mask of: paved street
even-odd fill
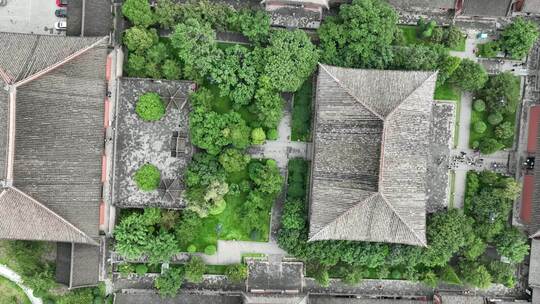
[[[7,6],[0,6],[0,30],[6,32],[42,34],[52,34],[65,35],[65,32],[59,32],[53,29],[55,21],[66,20],[55,16],[54,12],[57,8],[54,0],[7,0]]]

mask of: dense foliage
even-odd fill
[[[521,17],[517,17],[510,25],[505,28],[501,35],[500,44],[500,48],[511,57],[515,59],[521,59],[526,56],[539,36],[538,27],[533,21],[527,21]]]
[[[328,17],[318,30],[322,52],[321,59],[324,63],[341,66],[360,68],[383,68],[388,66],[392,60],[392,50],[391,45],[397,30],[397,24],[398,17],[394,10],[385,1],[373,0],[353,0],[351,4],[341,4],[339,15],[335,17]]]
[[[126,0],[122,5],[122,12],[125,17],[135,25],[139,25],[145,27],[147,27],[155,23],[156,21],[154,14],[149,5],[147,0]]]
[[[512,146],[515,132],[515,114],[520,98],[520,79],[509,72],[505,72],[490,77],[482,89],[476,92],[473,108],[472,122],[473,126],[482,123],[486,125],[484,132],[480,132],[474,127],[471,131],[471,142],[477,142],[478,146],[473,146],[473,148],[479,148],[482,153],[487,154],[493,153],[503,148]]]
[[[185,280],[185,271],[183,267],[176,267],[174,268],[170,268],[165,272],[155,279],[154,284],[160,295],[163,296],[173,297],[177,294],[181,286]]]
[[[138,188],[143,191],[152,191],[158,188],[161,180],[161,174],[158,168],[151,164],[145,164],[136,171],[134,176],[134,180]]]
[[[469,59],[463,59],[459,65],[450,78],[449,81],[458,87],[464,90],[469,91],[475,91],[481,89],[484,85],[488,79],[487,73],[483,66]]]

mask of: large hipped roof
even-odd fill
[[[437,73],[350,69],[321,65],[319,71],[315,106],[314,147],[312,167],[310,222],[309,241],[332,239],[398,243],[426,246],[425,230],[426,180],[429,138],[429,130],[431,122],[433,95]]]

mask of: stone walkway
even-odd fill
[[[269,140],[264,144],[260,146],[253,146],[247,150],[249,154],[256,158],[270,158],[275,159],[282,172],[285,172],[289,159],[299,157],[308,159],[308,144],[304,142],[291,141],[290,138],[291,134],[292,112],[292,96],[286,96],[286,103],[283,117],[278,127],[278,131],[279,135],[277,140]]]
[[[42,299],[34,297],[32,289],[29,288],[22,284],[22,278],[15,272],[6,266],[4,265],[0,265],[0,276],[2,276],[17,284],[24,292],[27,296],[32,304],[43,304],[43,303]]]
[[[242,254],[250,254],[255,253],[260,254],[284,256],[287,253],[281,249],[275,242],[260,242],[238,241],[230,241],[218,240],[218,250],[216,254],[210,256],[204,254],[200,254],[205,263],[211,265],[225,265],[239,263],[242,261]]]

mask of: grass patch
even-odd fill
[[[433,45],[434,43],[425,40],[419,39],[417,32],[418,27],[413,25],[401,25],[397,26],[402,30],[405,42],[405,45],[413,45],[417,44],[426,45]],[[463,36],[460,41],[458,45],[454,48],[449,48],[445,46],[448,49],[452,51],[458,51],[462,52],[465,51],[466,42],[466,38]]]
[[[313,80],[310,76],[295,94],[294,96],[294,100],[292,116],[291,137],[292,141],[308,141],[310,138],[311,125]]]
[[[29,299],[24,292],[18,285],[4,277],[0,276],[0,304],[29,304],[31,303]]]
[[[206,269],[205,274],[218,275],[224,275],[226,271],[227,267],[227,265],[206,265]]]
[[[247,199],[248,193],[244,192],[240,192],[237,194],[226,194],[225,199],[227,204],[225,209],[221,214],[215,215],[209,215],[208,217],[200,219],[202,224],[200,229],[194,233],[200,236],[191,243],[196,246],[198,252],[203,252],[206,247],[210,245],[217,245],[217,240],[229,240],[250,241],[267,242],[269,238],[269,233],[271,206],[264,214],[264,217],[260,218],[259,225],[256,229],[259,233],[255,233],[243,224],[243,207]],[[227,175],[227,181],[229,185],[234,184],[238,184],[249,179],[247,168],[245,170]],[[274,199],[269,197],[266,199]]]

